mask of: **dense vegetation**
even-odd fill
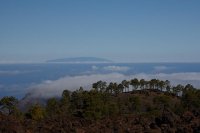
[[[81,86],[78,90],[71,92],[68,90],[64,90],[60,98],[49,98],[44,106],[38,103],[32,105],[25,111],[21,111],[18,107],[18,100],[13,97],[3,97],[0,101],[0,132],[68,132],[194,132],[198,133],[200,130],[200,90],[196,89],[190,84],[183,86],[184,85],[171,86],[168,80],[164,81],[156,79],[153,79],[149,81],[145,81],[144,79],[139,80],[135,78],[129,81],[124,80],[120,83],[107,83],[103,81],[99,81],[93,84],[92,89],[88,91],[84,90]]]

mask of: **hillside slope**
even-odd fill
[[[149,133],[176,133],[174,132],[181,133],[199,133],[200,129],[200,113],[196,110],[181,110],[181,98],[169,93],[163,92],[156,90],[139,90],[134,92],[121,93],[117,95],[109,95],[109,103],[111,110],[110,114],[100,116],[102,114],[98,114],[102,107],[90,106],[90,113],[86,106],[82,108],[81,107],[70,115],[72,113],[70,111],[58,112],[54,112],[51,116],[49,112],[47,117],[40,119],[35,119],[29,118],[27,114],[25,119],[20,119],[13,116],[7,116],[1,113],[0,116],[0,133],[10,133],[14,132],[19,133],[54,133],[58,132],[67,133],[73,132],[80,133],[132,133],[140,133],[144,132]],[[99,92],[98,93],[94,93],[92,98],[102,96],[106,96]],[[95,100],[95,104],[101,104],[98,100],[91,99],[92,104]],[[91,112],[93,107],[95,107],[95,115]],[[81,90],[81,93],[90,93]],[[59,105],[61,110],[63,108]],[[105,100],[105,106],[107,103]],[[115,107],[116,105],[121,107]],[[94,115],[89,114],[91,113]]]

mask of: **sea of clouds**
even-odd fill
[[[4,85],[0,83],[0,90],[2,93],[2,97],[3,95],[3,91],[7,95],[24,95],[27,93],[32,94],[29,96],[36,97],[42,97],[46,98],[53,97],[57,97],[61,95],[63,90],[67,89],[68,90],[73,91],[79,89],[81,85],[84,89],[88,90],[92,88],[92,83],[94,83],[100,80],[105,81],[108,83],[111,82],[120,82],[123,80],[130,80],[134,78],[149,80],[154,78],[163,80],[167,80],[171,81],[171,84],[174,85],[181,84],[185,85],[189,83],[193,85],[198,88],[200,88],[200,72],[180,72],[166,73],[166,70],[174,69],[171,67],[164,66],[162,65],[158,66],[154,66],[152,72],[150,73],[139,72],[135,74],[129,74],[130,70],[134,70],[134,68],[126,66],[110,65],[103,66],[91,65],[91,68],[88,70],[83,72],[76,76],[71,76],[67,75],[53,80],[51,79],[45,79],[41,82],[37,82],[29,84],[27,84],[23,87],[18,84],[11,84],[9,87]],[[30,74],[40,71],[38,70],[14,70],[10,71],[6,70],[5,71],[1,70],[0,72],[0,76],[4,76],[2,77],[8,76],[19,75]]]
[[[50,97],[56,96],[60,96],[63,90],[67,89],[73,91],[79,89],[81,85],[85,90],[91,89],[92,85],[92,83],[94,83],[100,80],[108,82],[118,82],[118,83],[125,79],[128,80],[135,78],[149,80],[155,78],[163,80],[170,80],[172,85],[182,84],[184,85],[189,83],[194,85],[196,87],[200,87],[200,73],[191,72],[185,73],[175,73],[167,74],[163,73],[153,74],[148,74],[142,73],[131,75],[125,75],[120,73],[114,72],[116,73],[102,74],[93,74],[89,75],[73,76],[68,76],[60,78],[56,80],[47,80],[39,84],[33,85],[29,87],[29,89],[33,97],[37,97],[38,96],[47,98]]]

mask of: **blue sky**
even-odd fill
[[[18,62],[22,61],[39,62],[51,59],[81,56],[90,56],[107,58],[119,62],[200,62],[200,0],[124,0],[0,0],[0,62]]]

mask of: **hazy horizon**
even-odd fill
[[[4,60],[0,61],[0,64],[75,64],[73,63],[78,64],[94,64],[98,63],[109,64],[109,62],[97,62],[99,61],[95,62],[47,62],[50,60],[63,59],[65,58],[52,58],[54,59],[38,60],[22,60],[18,61],[20,60],[15,61],[11,60]],[[186,64],[189,63],[187,64],[196,63],[200,63],[200,61],[164,61],[166,60],[160,61],[150,61],[152,60],[148,61],[125,61],[127,60],[123,61],[123,60],[121,61],[111,60],[108,58],[101,58],[103,59],[107,59],[113,62],[112,63],[112,64],[123,63],[127,63],[142,64],[140,63],[144,64],[159,63],[178,63],[182,64],[182,63]],[[73,57],[69,57],[72,58],[76,58],[75,56]],[[99,58],[98,56],[97,58]]]

